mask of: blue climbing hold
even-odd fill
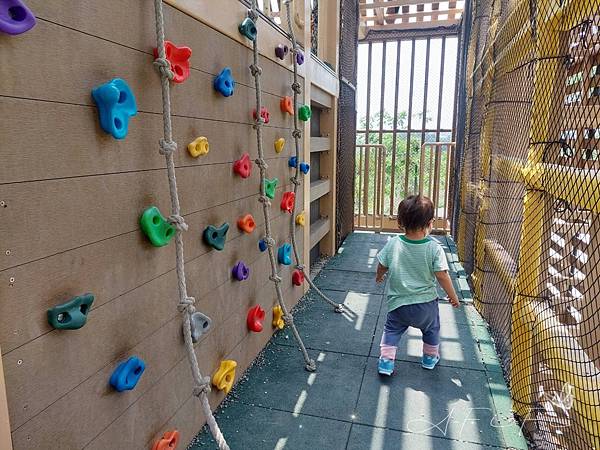
[[[287,265],[291,265],[292,261],[291,257],[292,247],[289,243],[284,243],[278,250],[278,260],[280,264]]]
[[[213,85],[215,90],[225,97],[233,96],[235,85],[235,81],[232,76],[230,67],[226,67],[215,77]]]
[[[129,119],[137,114],[137,109],[135,97],[127,83],[118,77],[108,82],[97,87],[92,90],[92,97],[98,108],[100,123],[103,130],[117,139],[121,139],[125,138],[128,132],[128,127]]]
[[[259,250],[262,252],[266,251],[268,246],[267,247],[267,243],[263,240],[261,238],[258,243]]]
[[[310,169],[310,165],[308,163],[304,162],[303,162],[299,164],[299,169],[303,174],[307,174],[308,173]]]
[[[288,161],[288,166],[292,168],[296,168],[298,163],[298,160],[296,156],[291,156]]]
[[[119,392],[122,392],[126,390],[133,390],[138,382],[145,369],[145,362],[136,356],[132,356],[128,360],[121,363],[114,371],[110,378],[110,383],[113,388]]]

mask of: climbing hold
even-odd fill
[[[299,169],[303,174],[307,174],[308,173],[310,169],[310,165],[308,163],[304,162],[303,162],[299,164]]]
[[[265,241],[261,239],[258,243],[259,250],[262,252],[266,251],[268,247],[266,242]]]
[[[298,114],[298,118],[302,121],[308,121],[311,117],[312,114],[311,109],[308,105],[301,105],[303,106],[299,107]]]
[[[162,215],[157,207],[151,206],[142,213],[139,220],[141,228],[154,247],[159,247],[167,245],[175,234],[175,228],[170,224],[167,221]]]
[[[288,192],[284,192],[282,198],[280,206],[282,211],[290,213],[293,213],[295,198],[295,193],[290,191]]]
[[[254,22],[250,18],[246,17],[241,23],[238,28],[240,33],[244,36],[252,41],[256,40],[257,33],[257,29]]]
[[[297,286],[301,286],[303,284],[304,280],[304,274],[301,270],[297,269],[293,271],[292,276],[292,281],[293,285]]]
[[[283,311],[281,307],[282,306],[276,305],[278,306],[274,306],[272,311],[273,315],[272,326],[276,328],[282,330],[285,326],[285,322],[283,318]]]
[[[295,223],[300,226],[305,226],[305,215],[304,211],[303,211],[296,216]]]
[[[225,97],[233,96],[235,85],[235,81],[232,76],[230,67],[225,67],[215,78],[213,84],[215,90]]]
[[[210,225],[204,230],[203,235],[204,242],[208,245],[212,247],[217,250],[223,250],[225,243],[226,239],[226,235],[229,228],[229,223],[223,223],[220,227],[216,227],[212,225]]]
[[[212,379],[212,383],[217,389],[222,391],[226,394],[228,394],[233,386],[235,379],[235,370],[237,366],[236,362],[232,360],[224,360],[220,362],[220,366],[217,370],[213,375]]]
[[[301,50],[297,49],[295,53],[296,59],[296,61],[298,65],[302,65],[304,63],[305,59],[304,54]]]
[[[248,178],[251,174],[252,163],[250,157],[248,153],[244,153],[241,158],[235,161],[233,165],[234,172],[243,178]]]
[[[212,324],[212,320],[207,316],[200,312],[195,312],[190,315],[190,321],[192,342],[197,343],[210,329]]]
[[[292,168],[296,168],[298,163],[298,160],[296,156],[291,156],[288,160],[288,166]]]
[[[189,59],[192,54],[192,50],[187,46],[178,47],[169,41],[164,41],[165,55],[170,64],[170,68],[173,73],[173,77],[172,81],[176,83],[182,83],[190,76],[190,64]],[[153,51],[155,59],[159,57],[158,49],[155,47]]]
[[[275,198],[275,193],[278,181],[278,179],[274,178],[271,180],[265,178],[264,182],[264,186],[265,194],[268,198],[273,199]]]
[[[261,332],[263,329],[263,322],[265,318],[266,313],[261,307],[260,305],[256,305],[249,310],[247,316],[247,326],[250,331],[257,332]]]
[[[36,22],[36,18],[28,7],[20,0],[7,0],[0,3],[0,32],[2,32],[13,35],[17,35],[26,32],[35,26]]]
[[[283,113],[287,113],[291,115],[294,115],[293,101],[291,97],[287,96],[284,96],[280,101],[280,108]]]
[[[128,128],[129,118],[137,114],[137,110],[136,101],[133,93],[125,81],[119,78],[116,78],[91,90],[92,91],[92,97],[98,109],[100,124],[102,129],[117,139],[121,139],[125,138],[128,132]]]
[[[242,261],[238,261],[234,266],[232,270],[232,273],[235,279],[239,281],[243,281],[249,278],[250,272],[250,270],[248,266]]]
[[[289,51],[289,49],[287,45],[282,44],[278,44],[275,48],[275,53],[276,57],[282,60],[285,58]]]
[[[87,316],[95,297],[89,293],[79,296],[77,296],[62,304],[53,307],[47,310],[47,316],[49,324],[56,329],[67,330],[73,330],[78,329],[84,326],[87,320]]]
[[[267,108],[263,106],[260,109],[260,115],[263,120],[263,123],[268,124],[270,120],[270,114]],[[257,120],[256,108],[253,111],[253,116],[254,120]]]
[[[136,356],[132,356],[128,360],[123,362],[115,369],[110,378],[110,383],[114,389],[120,392],[134,389],[145,369],[145,362]]]
[[[209,147],[209,143],[207,138],[203,136],[197,138],[188,145],[188,151],[192,157],[196,158],[197,157],[205,155],[209,152],[210,148]]]
[[[279,138],[274,141],[274,146],[275,152],[279,154],[280,153],[282,152],[285,146],[285,139],[283,138]]]
[[[163,434],[163,437],[155,442],[151,450],[164,450],[175,449],[177,446],[179,441],[180,435],[179,431],[174,430],[172,431],[168,431]]]
[[[244,232],[249,234],[253,232],[256,227],[256,224],[254,219],[252,215],[251,214],[247,214],[239,219],[237,222],[238,228],[240,228]]]
[[[292,263],[291,254],[292,250],[292,246],[288,243],[284,243],[278,250],[278,259],[279,263],[285,265],[289,265]]]

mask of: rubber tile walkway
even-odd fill
[[[318,371],[310,374],[303,369],[303,362],[292,335],[285,329],[277,333],[217,411],[217,418],[232,450],[394,450],[401,449],[466,450],[502,448],[527,449],[527,444],[512,417],[510,399],[486,325],[470,303],[470,292],[457,258],[454,243],[447,237],[435,237],[445,247],[454,282],[464,302],[460,309],[454,309],[446,302],[440,302],[441,323],[441,361],[434,371],[426,371],[420,367],[421,343],[420,331],[412,330],[402,339],[393,376],[381,378],[376,369],[379,345],[386,314],[383,298],[384,286],[375,284],[376,254],[393,235],[385,234],[353,233],[315,279],[316,284],[332,298],[347,305],[347,312],[335,314],[328,305],[309,292],[295,308],[295,322],[311,356],[317,361]],[[212,449],[217,447],[205,428],[190,445],[190,449]]]

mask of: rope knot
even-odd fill
[[[282,282],[282,278],[278,275],[271,275],[270,277],[269,275],[269,280],[276,283],[280,283]]]
[[[188,296],[183,299],[181,299],[177,306],[179,312],[181,313],[186,312],[190,315],[197,311],[196,310],[194,304],[195,306],[195,298],[193,297]]]
[[[259,116],[254,122],[253,127],[253,129],[257,129],[261,127],[264,123],[264,119],[263,118]]]
[[[265,237],[264,240],[267,245],[267,246],[271,247],[275,247],[276,243],[275,239],[271,237]]]
[[[161,75],[161,76],[171,80],[174,78],[174,74],[171,68],[170,62],[165,58],[160,58],[160,57],[155,59],[153,63]]]
[[[302,90],[300,83],[296,82],[294,82],[291,87],[294,92],[298,94],[301,94]]]
[[[188,230],[188,226],[185,222],[184,218],[180,215],[172,215],[168,217],[168,222],[172,224],[178,231],[186,231]]]
[[[290,178],[290,180],[294,185],[298,186],[302,183],[294,176]]]
[[[296,139],[300,139],[302,135],[301,130],[297,129],[294,129],[292,133],[292,136]]]
[[[211,386],[210,377],[205,377],[202,379],[202,383],[198,385],[193,388],[193,395],[197,397],[200,397],[200,395],[204,394],[206,395],[211,392]]]
[[[262,75],[262,69],[260,66],[253,64],[251,65],[250,66],[250,70],[253,77],[255,77],[258,75]]]
[[[162,155],[169,155],[176,151],[177,150],[177,146],[176,142],[172,141],[166,141],[165,139],[161,139],[159,142],[159,148],[160,146],[159,153]]]
[[[268,197],[261,195],[258,200],[262,203],[268,208],[272,207],[271,206],[271,203]]]
[[[297,264],[296,267],[299,270],[304,271],[305,267],[303,264]]]
[[[255,161],[255,162],[259,168],[266,170],[268,169],[268,166],[264,158],[257,158]]]
[[[249,9],[247,12],[247,15],[251,20],[256,21],[259,17],[258,13],[254,10],[253,9]]]
[[[284,320],[286,324],[288,327],[292,327],[294,323],[294,320],[292,315],[290,314],[284,316]]]

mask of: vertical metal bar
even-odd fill
[[[425,153],[426,145],[422,144],[420,148],[419,174],[419,176],[418,191],[419,195],[423,195],[424,174],[425,162]]]
[[[442,108],[443,93],[444,79],[445,54],[446,40],[446,35],[442,39],[441,58],[439,84],[438,103],[437,120],[436,129],[437,127],[436,136],[436,142],[440,141],[441,114]]]
[[[425,141],[425,133],[427,122],[427,111],[428,89],[429,68],[430,56],[430,38],[427,38],[426,43],[425,69],[424,77],[423,94],[422,122],[421,133],[421,146]]]
[[[445,225],[448,223],[450,215],[449,203],[450,195],[449,185],[451,168],[452,166],[453,149],[453,145],[448,144],[447,147],[446,175],[445,180],[445,201],[444,199],[445,205],[444,210],[445,214],[444,221]]]
[[[429,155],[429,162],[428,173],[429,177],[428,190],[428,198],[432,198],[433,187],[434,181],[433,160],[434,150],[435,146],[431,145],[433,146],[430,146]]]
[[[371,72],[372,50],[372,43],[369,41],[368,48],[368,62],[367,85],[366,125],[365,134],[365,144],[369,144],[370,118],[370,102],[371,80]],[[369,186],[369,148],[365,146],[364,183],[363,208],[367,218],[368,218],[368,196]]]
[[[385,148],[382,148],[381,150],[384,170],[382,171],[381,188],[383,192],[382,193],[383,198],[385,194],[385,176],[386,172],[385,170],[386,164],[386,160],[387,152]],[[384,230],[383,229],[384,215],[384,202],[382,202],[381,207],[380,215],[381,219],[380,226],[380,231]]]
[[[435,149],[434,161],[433,182],[433,201],[435,208],[435,219],[438,215],[439,203],[439,196],[440,174],[441,146],[436,144]]]
[[[362,148],[359,147],[359,180],[358,187],[359,185],[358,194],[358,220],[357,227],[360,227],[361,216],[362,210],[362,203],[363,197],[362,182],[363,176],[362,178],[363,164],[363,153]]]
[[[392,155],[391,167],[392,167],[391,173],[390,200],[390,215],[394,215],[395,178],[396,156],[397,134],[398,99],[399,76],[401,51],[401,40],[397,40],[396,73],[394,96],[395,100],[394,105],[393,132]]]
[[[387,41],[384,41],[382,51],[383,53],[381,71],[380,101],[380,115],[379,138],[378,143],[382,145],[382,135],[384,114],[385,108],[384,109],[385,93],[385,81],[387,49]],[[378,189],[377,202],[377,210],[381,209],[381,206],[383,202],[382,193]],[[381,180],[382,175],[380,171],[379,175],[379,180]],[[379,163],[381,158],[378,155]],[[380,170],[382,169],[378,166]]]
[[[415,50],[415,38],[412,39],[411,61],[409,91],[408,119],[407,122],[407,145],[406,152],[405,169],[404,192],[405,197],[408,193],[408,187],[410,168],[411,135],[412,117],[412,104],[413,90],[414,72]]]

